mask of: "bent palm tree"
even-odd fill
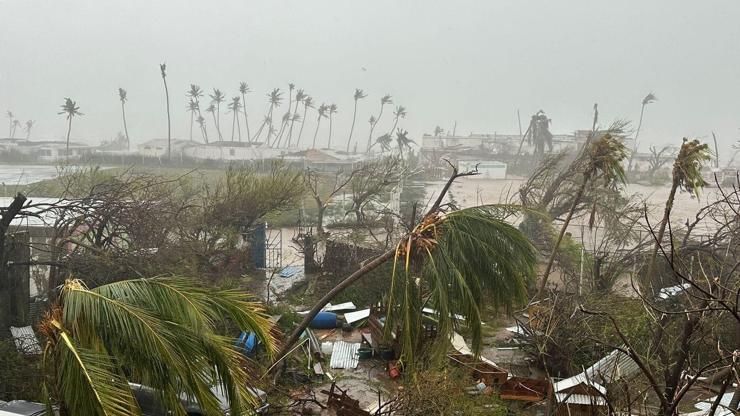
[[[349,153],[353,132],[356,120],[357,109],[358,101],[368,96],[360,89],[356,89],[353,96],[354,100],[354,104],[353,117],[350,131],[348,139],[347,144],[346,152]]]
[[[190,89],[186,92],[186,96],[191,99],[190,101],[194,102],[197,109],[197,120],[201,119],[205,120],[201,113],[199,102],[200,98],[203,96],[203,92],[199,86],[195,84],[191,84]],[[209,142],[206,128],[204,123],[199,122],[201,129],[201,133],[203,137],[205,143],[208,144]]]
[[[642,102],[640,115],[637,128],[635,133],[634,140],[634,145],[629,159],[627,172],[632,172],[633,161],[634,157],[637,152],[638,146],[638,138],[643,120],[644,113],[646,105],[657,101],[657,97],[651,92],[643,98]]]
[[[30,138],[31,131],[33,126],[34,126],[35,122],[34,120],[27,120],[25,124],[26,138],[26,140],[27,142]]]
[[[333,115],[338,112],[337,109],[337,105],[332,103],[328,108],[329,129],[328,142],[327,149],[331,149],[332,130],[333,124]]]
[[[455,178],[466,175],[457,173],[456,169],[432,208],[412,230],[398,242],[396,246],[372,260],[346,278],[320,299],[284,343],[279,358],[288,351],[318,312],[339,293],[380,266],[390,262],[392,277],[385,328],[390,331],[400,325],[402,332],[402,361],[408,365],[413,365],[421,344],[422,327],[422,307],[436,308],[435,319],[440,340],[450,340],[453,331],[461,324],[454,316],[462,314],[472,335],[472,349],[478,354],[482,345],[481,326],[481,313],[485,300],[496,306],[510,307],[525,302],[527,283],[533,278],[536,261],[536,251],[529,241],[514,227],[503,220],[503,214],[510,211],[511,207],[485,206],[447,212],[441,206],[442,199]],[[447,342],[437,342],[433,352],[444,353],[448,347]]]
[[[698,197],[700,191],[706,184],[701,174],[702,165],[711,159],[711,153],[707,144],[702,144],[697,140],[689,140],[684,137],[682,145],[677,155],[673,166],[672,177],[672,185],[665,205],[663,217],[660,224],[659,229],[655,237],[655,243],[650,256],[646,278],[648,282],[656,281],[655,277],[657,254],[665,234],[665,230],[670,218],[676,191],[680,189],[693,193]],[[654,288],[655,291],[661,288]]]
[[[68,129],[66,137],[66,154],[65,156],[67,163],[69,159],[69,148],[71,129],[72,121],[73,117],[85,115],[80,111],[80,106],[77,106],[76,102],[69,98],[65,98],[65,103],[61,107],[62,111],[57,114],[61,114],[65,115],[68,122]]]
[[[396,134],[396,142],[398,146],[399,150],[399,156],[403,161],[403,150],[406,149],[411,150],[410,144],[415,142],[407,137],[408,131],[403,130],[399,129],[399,130]]]
[[[127,100],[127,91],[122,88],[118,88],[119,99],[121,102],[122,117],[123,121],[125,136],[126,136],[127,150],[130,150],[130,141],[129,134],[127,128],[127,124],[125,110],[125,104]],[[191,124],[192,126],[192,121]]]
[[[330,107],[323,103],[318,107],[317,112],[317,123],[315,131],[313,138],[312,147],[310,148],[315,149],[316,147],[316,141],[318,132],[320,127],[321,119],[327,117],[327,115],[326,114]]]
[[[625,173],[621,163],[627,157],[627,151],[622,141],[614,137],[610,133],[606,133],[597,140],[587,144],[585,163],[582,172],[582,181],[572,202],[571,207],[565,219],[551,253],[536,296],[537,299],[543,294],[560,245],[571,220],[588,184],[602,179],[607,186],[618,186],[625,183]]]
[[[404,106],[397,106],[393,113],[394,115],[394,122],[393,126],[389,132],[387,133],[392,136],[395,131],[398,124],[399,119],[407,117],[406,116],[406,110]]]
[[[11,138],[14,138],[18,127],[21,126],[21,122],[17,119],[13,120],[13,126],[12,131]]]
[[[246,94],[251,92],[246,82],[241,82],[240,85],[239,90],[242,96],[242,100],[243,110],[245,122],[247,137],[247,141],[251,143],[251,135],[249,126],[247,113],[246,106]]]
[[[208,113],[210,113],[214,122],[214,125],[217,125],[216,112],[217,111],[216,108],[215,104],[211,103],[206,109],[205,111]],[[219,139],[220,137],[220,131],[219,134]]]
[[[230,405],[232,414],[245,414],[255,403],[248,389],[249,377],[243,368],[244,356],[233,345],[232,339],[218,332],[229,321],[245,331],[253,331],[266,346],[269,353],[274,352],[274,342],[269,332],[270,324],[259,305],[240,292],[225,290],[212,292],[181,278],[152,278],[121,281],[89,289],[80,280],[67,280],[56,303],[40,323],[40,329],[46,339],[44,367],[49,372],[47,390],[60,401],[62,414],[119,416],[141,413],[129,386],[129,381],[147,385],[159,392],[164,406],[177,414],[186,414],[181,401],[182,395],[195,399],[206,414],[223,414],[219,403],[210,386],[221,385]]]
[[[190,114],[190,125],[189,138],[192,143],[193,140],[193,127],[196,113],[197,114],[199,114],[199,106],[198,102],[192,99],[191,99],[188,104],[187,110]]]
[[[222,134],[220,128],[220,107],[221,103],[225,100],[225,95],[219,89],[213,88],[213,94],[208,94],[211,99],[211,104],[215,104],[216,108],[216,114],[215,123],[217,131],[219,138],[219,140],[223,140]]]
[[[313,99],[310,95],[306,95],[303,101],[304,109],[303,117],[302,118],[301,125],[296,143],[296,147],[299,147],[300,141],[305,123],[308,108],[314,108],[313,103]]]
[[[238,116],[240,112],[242,106],[240,102],[240,96],[236,96],[232,98],[232,102],[228,106],[229,111],[233,113],[232,130],[231,137],[231,141],[234,141],[234,127],[237,126],[238,132],[239,142],[241,142],[241,133],[240,124],[238,120]]]
[[[391,104],[393,103],[391,95],[387,94],[380,99],[381,104],[380,111],[378,116],[375,120],[370,122],[371,126],[366,149],[366,152],[369,152],[371,148],[374,144],[372,142],[373,133],[375,128],[377,124],[380,120],[382,116],[384,107],[387,104]]]
[[[298,113],[298,108],[301,103],[308,97],[301,88],[296,93],[295,99],[296,103],[295,109],[293,110],[292,115],[290,119],[290,127],[288,133],[288,137],[286,147],[290,148],[292,141],[292,134],[295,121],[300,121],[301,117]]]
[[[167,115],[168,135],[168,150],[167,152],[168,156],[168,160],[171,160],[171,126],[170,107],[170,103],[168,90],[168,86],[166,80],[166,63],[161,63],[160,66],[161,76],[163,80],[164,87],[166,96]]]
[[[275,88],[268,94],[269,110],[265,120],[269,123],[268,128],[267,138],[265,142],[269,147],[270,141],[271,136],[274,131],[273,126],[273,115],[274,109],[280,107],[282,100],[282,93],[279,88]],[[260,129],[260,132],[264,126],[264,122]]]
[[[11,138],[12,138],[13,128],[15,117],[13,112],[9,110],[6,111],[6,116],[8,117],[9,121],[9,132],[8,137]]]

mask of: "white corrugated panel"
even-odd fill
[[[38,340],[31,326],[19,327],[10,326],[10,331],[17,349],[20,352],[27,355],[32,355],[41,354],[42,350]]]
[[[358,350],[361,344],[359,343],[350,343],[342,341],[336,341],[334,344],[330,362],[330,368],[335,369],[356,369],[359,363]]]
[[[606,401],[601,397],[594,396],[581,394],[574,394],[568,395],[568,393],[556,393],[556,399],[558,403],[562,403],[583,405],[606,406]]]
[[[628,356],[620,350],[613,350],[612,352],[585,370],[585,373],[590,380],[595,380],[609,384],[624,378],[629,378],[637,374],[640,370],[637,364]]]

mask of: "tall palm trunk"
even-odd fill
[[[249,126],[247,113],[246,108],[246,104],[245,95],[243,92],[242,95],[243,110],[245,122],[247,137],[247,141],[251,143],[251,135]]]
[[[643,120],[644,112],[646,103],[642,103],[641,110],[639,120],[634,139],[634,145],[628,162],[628,166],[627,171],[632,172],[633,160],[638,148],[638,138]]]
[[[355,99],[354,106],[352,123],[349,136],[347,143],[347,145],[346,152],[349,153],[350,146],[352,138],[353,132],[355,126],[357,109],[358,101],[359,100]]]
[[[275,147],[280,147],[281,144],[283,140],[283,136],[285,131],[285,127],[287,126],[287,121],[284,121],[282,124],[274,142],[275,143]]]
[[[190,124],[189,139],[192,143],[193,139],[193,135],[194,117],[194,112],[191,112]]]
[[[162,77],[165,90],[166,97],[167,113],[168,137],[168,148],[167,150],[168,160],[171,160],[171,125],[170,106],[170,102],[167,82],[166,81],[166,77]]]
[[[231,139],[232,143],[234,141],[235,131],[235,126],[237,118],[236,119],[238,110],[236,110],[233,112],[232,129],[231,135]]]
[[[71,131],[72,117],[68,117],[68,131],[66,137],[66,152],[65,157],[67,164],[69,161],[69,151],[70,137]]]
[[[333,124],[333,117],[330,113],[329,118],[329,128],[328,143],[327,148],[330,149],[331,149],[332,130]]]
[[[292,133],[294,125],[295,120],[297,115],[298,107],[300,103],[300,102],[296,101],[296,106],[291,118],[290,126],[287,138],[286,148],[290,148],[290,147],[292,143]]]
[[[201,133],[206,144],[208,144],[209,143],[207,131],[207,128],[204,123],[201,127]],[[202,112],[201,114],[200,106],[198,105],[198,110],[199,120],[202,116]],[[200,104],[197,101],[196,101],[197,103]]]
[[[214,120],[214,125],[216,125],[217,124],[216,120],[217,120],[215,112],[211,112],[213,120]],[[221,141],[221,135],[219,130],[218,132],[218,128],[217,126],[218,136],[219,134],[219,138]]]
[[[665,205],[663,217],[660,224],[659,229],[655,237],[655,243],[652,250],[648,265],[648,270],[646,276],[646,281],[652,283],[658,281],[655,277],[656,269],[657,254],[665,234],[666,227],[669,221],[676,193],[679,185],[677,176],[674,173],[671,189]],[[652,288],[654,290],[661,288]]]
[[[560,245],[574,213],[582,197],[589,180],[589,175],[584,174],[583,182],[579,188],[564,222],[562,226],[558,237],[552,250],[537,293],[535,298],[540,299],[544,292],[551,271]]]
[[[301,122],[301,125],[296,143],[296,147],[298,147],[301,139],[306,119],[308,105],[304,105],[304,109],[303,118]]]
[[[398,122],[399,118],[397,115],[394,120],[394,123],[392,128],[388,134],[392,137],[394,132],[395,132]]]
[[[372,138],[374,130],[381,118],[383,113],[384,106],[385,105],[381,104],[381,108],[378,117],[374,123],[371,126],[366,149],[367,154],[370,150],[372,146]]]
[[[268,115],[269,122],[267,134],[266,144],[270,147],[270,140],[273,129],[273,111],[274,107],[271,103],[270,109]]]
[[[316,143],[317,135],[319,130],[321,118],[320,116],[317,121],[317,124],[315,132],[313,138],[312,147],[310,148],[315,149],[316,147]]]
[[[122,114],[124,129],[125,134],[127,142],[127,150],[130,150],[130,141],[129,134],[127,128],[127,123],[126,119],[125,106],[124,102],[121,102]],[[192,126],[191,129],[192,131]]]
[[[216,107],[217,117],[215,118],[215,122],[220,142],[221,141],[223,141],[222,132],[221,134],[220,125],[220,103],[217,103]]]

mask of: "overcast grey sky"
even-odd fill
[[[685,0],[597,1],[593,0],[529,1],[525,0],[447,1],[415,0],[182,1],[126,0],[0,0],[0,110],[11,109],[21,120],[36,119],[35,138],[59,139],[65,134],[65,121],[57,112],[66,95],[77,101],[85,115],[74,123],[72,137],[94,142],[122,131],[117,87],[127,88],[129,131],[135,143],[151,137],[166,137],[165,104],[158,63],[167,62],[173,114],[173,137],[187,138],[189,125],[184,92],[190,82],[225,90],[228,98],[236,94],[239,81],[246,81],[254,91],[247,99],[251,122],[256,125],[267,107],[265,95],[272,87],[286,88],[291,81],[321,102],[335,102],[339,107],[333,140],[345,138],[351,121],[353,88],[363,88],[370,95],[360,103],[356,137],[366,137],[369,115],[377,114],[380,96],[387,93],[409,110],[403,125],[415,138],[439,125],[449,129],[457,119],[458,132],[517,132],[516,109],[520,109],[525,124],[529,115],[541,108],[553,119],[553,132],[562,133],[590,126],[592,104],[598,101],[603,119],[626,118],[637,121],[642,97],[652,90],[660,100],[648,107],[641,135],[646,142],[679,144],[681,136],[709,137],[714,130],[725,147],[740,138],[740,2],[736,0],[699,1]],[[388,112],[379,130],[391,127]],[[230,115],[222,115],[224,126],[231,126]],[[305,128],[313,132],[314,115]]]

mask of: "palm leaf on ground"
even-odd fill
[[[269,332],[270,324],[259,305],[241,292],[226,290],[209,291],[177,276],[121,281],[88,290],[81,281],[69,280],[63,286],[58,306],[42,323],[42,330],[48,339],[45,360],[49,368],[67,369],[57,372],[53,390],[64,407],[73,414],[106,415],[126,415],[139,413],[131,410],[131,392],[126,381],[140,382],[162,392],[163,403],[177,414],[185,414],[180,401],[182,394],[195,399],[208,415],[220,412],[219,403],[210,388],[217,383],[221,385],[235,415],[255,403],[247,388],[250,380],[244,368],[246,360],[234,346],[232,338],[220,334],[230,323],[246,331],[254,331],[266,346],[269,354],[274,352],[275,344]]]

